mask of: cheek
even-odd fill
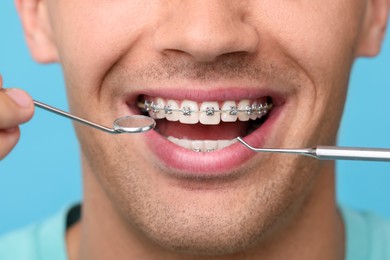
[[[354,50],[360,30],[361,24],[361,16],[364,9],[364,1],[360,1],[344,0],[335,2],[330,0],[320,1],[285,1],[277,0],[267,4],[266,10],[277,10],[270,13],[264,13],[265,17],[258,18],[264,26],[265,33],[286,53],[291,56],[313,80],[315,85],[321,85],[323,81],[336,78],[343,78],[344,83],[350,69],[354,54]]]
[[[128,1],[108,1],[102,0],[92,1],[88,0],[84,1],[72,1],[55,1],[51,2],[50,9],[54,9],[50,14],[50,18],[53,25],[53,34],[55,39],[68,88],[70,92],[77,91],[73,98],[77,98],[82,91],[87,92],[86,95],[95,94],[100,87],[105,76],[112,67],[131,49],[132,45],[147,34],[150,27],[153,27],[156,7],[151,3],[143,1],[131,1],[130,5]]]
[[[271,40],[278,51],[288,56],[301,70],[307,78],[306,84],[300,89],[299,104],[305,104],[306,108],[301,107],[302,111],[306,111],[311,114],[306,115],[307,121],[304,128],[306,132],[312,132],[312,142],[333,143],[341,116],[346,95],[350,72],[354,58],[354,51],[361,28],[361,16],[364,9],[364,1],[352,1],[348,0],[340,1],[312,1],[288,2],[275,0],[271,5],[280,5],[278,12],[266,17],[267,19],[262,19],[263,23],[270,21],[265,27],[265,32]]]

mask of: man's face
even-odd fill
[[[143,134],[114,136],[80,126],[76,126],[82,149],[85,172],[94,178],[131,229],[165,247],[201,254],[237,251],[271,235],[296,215],[323,176],[318,176],[325,166],[312,159],[272,154],[254,154],[238,143],[231,145],[225,141],[240,136],[256,147],[308,147],[319,144],[334,144],[347,88],[349,74],[361,28],[365,2],[353,0],[330,1],[160,1],[47,0],[51,34],[64,70],[71,109],[75,114],[108,125],[119,116],[142,113],[137,102],[152,101],[168,111],[160,110],[156,130]],[[261,119],[247,121],[246,105],[272,103],[272,109]],[[239,109],[237,122],[231,109],[235,104]],[[226,112],[206,113],[211,106]],[[187,106],[200,111],[184,115]],[[188,125],[188,121],[197,122],[198,116],[203,118],[201,123]],[[166,138],[170,136],[176,138],[177,145]],[[202,148],[202,152],[194,152],[191,148]],[[210,143],[203,140],[219,140]],[[228,145],[224,150],[217,147]]]

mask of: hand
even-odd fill
[[[33,115],[34,111],[34,107],[32,99],[27,93],[21,90],[17,89],[2,89],[3,81],[2,83],[2,78],[0,75],[0,160],[2,159],[11,151],[18,141],[20,136],[20,132],[19,125],[31,119]]]

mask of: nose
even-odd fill
[[[213,0],[179,0],[177,1],[172,1],[159,23],[155,34],[154,43],[154,47],[160,52],[165,54],[174,53],[185,53],[189,55],[198,62],[211,62],[225,54],[239,53],[244,54],[254,53],[258,46],[259,38],[256,27],[247,22],[245,18],[245,6],[239,1]],[[172,2],[176,3],[175,6]]]

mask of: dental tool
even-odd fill
[[[267,148],[255,148],[250,145],[244,141],[241,137],[237,137],[237,140],[249,149],[255,152],[278,153],[293,154],[307,156],[312,157],[316,159],[323,160],[349,160],[372,161],[379,161],[390,162],[390,149],[376,148],[364,148],[346,147],[324,146],[317,146],[312,148],[294,149]]]
[[[70,114],[64,111],[35,100],[33,100],[35,106],[64,117],[75,121],[94,128],[111,134],[132,133],[142,133],[150,130],[154,128],[156,124],[155,120],[149,117],[141,115],[134,115],[121,117],[117,119],[113,122],[113,128],[107,127]]]

